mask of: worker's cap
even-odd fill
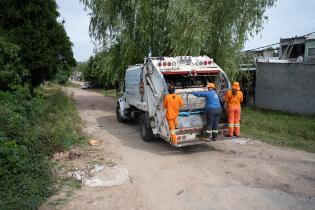
[[[232,89],[240,90],[240,87],[239,82],[233,82],[232,87]]]
[[[208,83],[207,86],[207,88],[215,88],[215,84],[213,83]]]

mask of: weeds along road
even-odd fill
[[[231,142],[215,142],[202,145],[183,148],[173,148],[165,142],[159,141],[149,143],[142,141],[138,129],[138,124],[134,123],[121,124],[116,120],[115,111],[116,103],[114,99],[105,97],[99,93],[70,87],[78,107],[80,115],[85,123],[86,129],[92,137],[104,141],[101,145],[97,146],[86,159],[81,161],[89,162],[97,160],[105,163],[111,161],[120,166],[128,168],[129,174],[129,180],[122,185],[109,187],[93,188],[84,186],[79,190],[75,191],[69,202],[62,206],[63,209],[108,209],[112,210],[121,209],[186,210],[233,209],[315,209],[315,154],[284,148],[276,147],[252,140],[245,144],[239,144]]]

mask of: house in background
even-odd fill
[[[302,36],[304,37],[286,38],[282,38],[280,39],[279,54],[279,59],[282,60],[290,60],[294,61],[295,60],[300,56],[304,56],[305,48],[305,43],[306,37]]]
[[[305,36],[290,38],[281,38],[280,40],[279,53],[279,60],[287,60],[293,62],[295,61],[309,63],[315,63],[315,36],[313,35],[307,35],[309,36]]]
[[[289,39],[280,39],[279,54],[279,58],[272,58],[258,57],[256,60],[256,67],[255,106],[257,107],[274,110],[304,114],[315,114],[315,36],[303,36]]]
[[[310,36],[306,38],[305,45],[304,62],[307,63],[315,63],[315,35],[311,36]]]
[[[74,70],[71,76],[70,75],[70,80],[77,81],[83,81],[83,76],[82,72],[77,69],[74,69]]]

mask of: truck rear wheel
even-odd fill
[[[121,105],[117,104],[116,109],[116,116],[118,121],[121,122],[126,122],[126,118],[125,120],[121,115],[120,106]]]
[[[154,141],[154,137],[151,126],[150,127],[150,123],[149,119],[148,114],[141,114],[140,119],[140,132],[141,136],[144,141],[149,142]]]

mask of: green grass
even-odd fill
[[[69,87],[79,88],[81,86],[77,83],[75,83],[71,81],[67,81],[67,82],[62,85],[62,86]]]
[[[55,152],[64,151],[85,140],[82,130],[81,120],[76,109],[73,99],[69,96],[58,86],[54,84],[36,89],[34,97],[30,95],[28,88],[20,88],[13,92],[6,92],[0,91],[0,196],[0,209],[36,209],[50,196],[56,192],[55,184],[57,180],[52,171],[52,164],[49,160]],[[70,183],[75,185],[77,183]]]
[[[280,146],[285,146],[298,149],[304,150],[308,152],[315,152],[315,116],[306,116],[281,112],[257,109],[246,107],[242,109],[241,124],[241,131],[244,136],[255,138],[267,143]]]
[[[49,208],[54,207],[54,209],[57,209],[61,206],[68,202],[71,197],[72,197],[74,189],[75,190],[81,189],[81,185],[82,183],[80,181],[72,179],[73,178],[62,177],[64,178],[61,178],[58,185],[57,186],[59,190],[59,195],[58,193],[57,197],[52,197],[44,206]]]
[[[116,98],[116,89],[104,89],[106,90],[102,90],[102,94],[108,97]]]
[[[116,93],[116,89],[87,89],[89,90],[97,92],[101,94],[102,94],[107,97],[111,97],[116,99],[117,98]]]

